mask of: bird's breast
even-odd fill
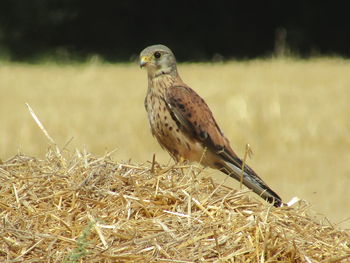
[[[162,79],[158,77],[154,82],[150,84],[145,101],[145,105],[152,133],[156,138],[160,145],[167,150],[174,159],[178,161],[185,159],[191,161],[199,161],[200,157],[203,152],[203,147],[201,143],[194,140],[186,133],[175,119],[166,101],[166,88],[173,83],[168,79]]]

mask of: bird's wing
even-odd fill
[[[179,125],[186,132],[193,138],[203,143],[203,145],[210,149],[214,150],[220,154],[226,155],[226,158],[231,159],[237,156],[230,147],[229,142],[225,137],[216,122],[211,111],[205,101],[193,90],[184,84],[180,85],[175,84],[166,89],[165,99],[171,113],[172,117]],[[237,164],[239,168],[242,164]]]
[[[243,162],[234,152],[230,147],[229,142],[221,131],[214,118],[208,106],[202,98],[192,89],[184,85],[174,85],[166,89],[165,99],[171,113],[172,118],[177,122],[180,128],[193,138],[199,141],[202,141],[203,145],[217,154],[222,158],[223,162],[216,163],[217,168],[235,179],[240,180],[242,173]],[[275,206],[280,206],[282,203],[281,198],[267,186],[265,182],[247,165],[245,165],[243,175],[243,183],[249,188],[270,202],[273,202]]]

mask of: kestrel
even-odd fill
[[[183,82],[178,73],[175,56],[169,48],[163,45],[154,45],[146,48],[140,53],[140,67],[146,67],[148,75],[148,88],[145,100],[145,107],[147,112],[152,133],[159,143],[177,162],[185,160],[192,162],[199,162],[203,165],[219,170],[237,180],[240,181],[243,173],[243,184],[267,201],[278,207],[283,204],[281,199],[246,163],[244,166],[244,172],[242,173],[243,162],[235,153],[230,146],[229,140],[224,135],[214,118],[212,113],[205,101],[193,90]]]

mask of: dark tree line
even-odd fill
[[[213,58],[248,58],[260,56],[268,56],[287,47],[298,55],[307,56],[314,54],[350,56],[350,20],[347,6],[340,6],[338,2],[308,0],[283,1],[279,0],[253,1],[220,1],[178,0],[174,1],[160,0],[149,1],[123,0],[94,0],[0,0],[0,58],[5,55],[14,60],[31,60],[45,55],[64,56],[82,59],[96,54],[109,61],[128,61],[147,45],[155,43],[163,43],[174,49],[179,60],[209,60]]]

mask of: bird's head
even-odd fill
[[[170,74],[174,76],[177,76],[176,60],[174,55],[171,50],[167,47],[163,45],[153,45],[144,49],[140,54],[140,67],[146,67],[149,76],[153,78],[153,77],[157,77],[163,74]]]

